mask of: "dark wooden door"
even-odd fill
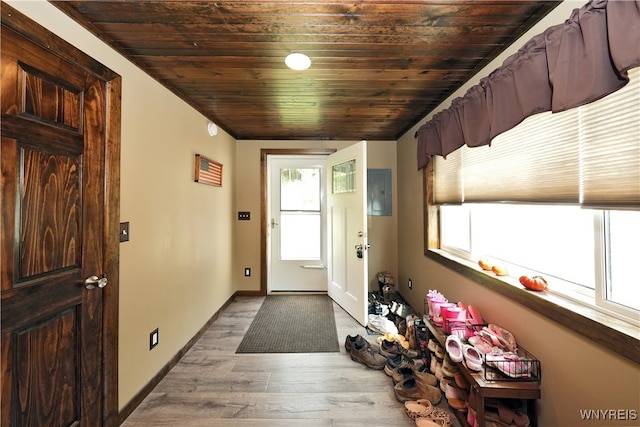
[[[102,279],[104,272],[105,149],[106,83],[49,51],[3,27],[1,44],[2,170],[1,193],[1,363],[1,425],[9,426],[101,426],[103,414],[103,289],[95,283],[85,283],[92,275]]]

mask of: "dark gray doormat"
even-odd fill
[[[267,296],[239,346],[236,353],[300,353],[323,352],[339,352],[339,347],[332,301],[327,295],[279,295],[275,296]]]

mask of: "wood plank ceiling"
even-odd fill
[[[524,32],[560,3],[556,1],[518,0],[440,0],[410,1],[376,0],[258,1],[53,1],[55,5],[132,61],[236,139],[368,140],[396,140]],[[284,65],[284,57],[291,52],[301,52],[311,57],[311,68],[295,72]]]

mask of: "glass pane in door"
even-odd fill
[[[282,211],[320,211],[320,168],[286,168],[281,170],[281,190],[280,194]]]
[[[321,175],[320,168],[283,168],[280,172],[280,260],[319,260],[321,256]]]
[[[319,260],[321,257],[321,228],[320,213],[290,212],[282,212],[280,220],[280,241],[281,245],[280,250],[280,256],[282,260]]]

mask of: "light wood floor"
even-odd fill
[[[373,342],[376,336],[368,336],[363,328],[334,302],[334,310],[341,353],[270,354],[236,354],[235,351],[263,301],[263,297],[237,297],[181,360],[121,426],[126,427],[160,427],[229,426],[336,427],[359,426],[410,427],[416,424],[405,414],[403,405],[395,400],[391,379],[381,371],[372,370],[359,363],[352,361],[344,349],[344,340],[347,334],[360,334]],[[439,406],[447,409],[446,398]],[[455,419],[454,426],[460,426]]]

